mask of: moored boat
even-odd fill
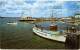
[[[12,25],[17,25],[17,22],[12,22],[14,23],[11,22],[6,23]]]
[[[35,26],[33,28],[33,32],[38,35],[45,38],[57,41],[61,42],[65,42],[66,38],[64,35],[60,35],[60,31],[53,31],[42,29],[39,28]]]

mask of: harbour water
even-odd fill
[[[0,18],[0,48],[7,49],[5,48],[10,49],[64,49],[65,48],[64,43],[62,43],[50,40],[46,39],[43,38],[38,36],[33,33],[32,28],[33,24],[30,24],[26,22],[20,22],[19,23],[18,18]],[[16,25],[6,24],[9,22],[17,22],[17,24]]]

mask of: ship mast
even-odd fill
[[[24,11],[22,11],[21,16],[22,17],[24,13]]]
[[[53,18],[53,6],[52,8],[51,12],[52,10],[51,14],[51,18]]]
[[[51,23],[53,23],[53,6],[52,5],[50,9],[51,11],[51,15],[50,13],[51,19]]]

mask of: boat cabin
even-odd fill
[[[56,24],[52,24],[51,26],[50,24],[50,30],[53,31],[57,31],[58,30],[58,26]]]

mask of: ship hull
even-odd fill
[[[39,36],[41,36],[41,37],[53,40],[60,42],[65,42],[66,37],[65,37],[61,35],[55,35],[55,32],[53,32],[53,35],[51,35],[46,32],[46,33],[42,31],[40,31],[42,30],[35,27],[33,27],[33,32]]]

